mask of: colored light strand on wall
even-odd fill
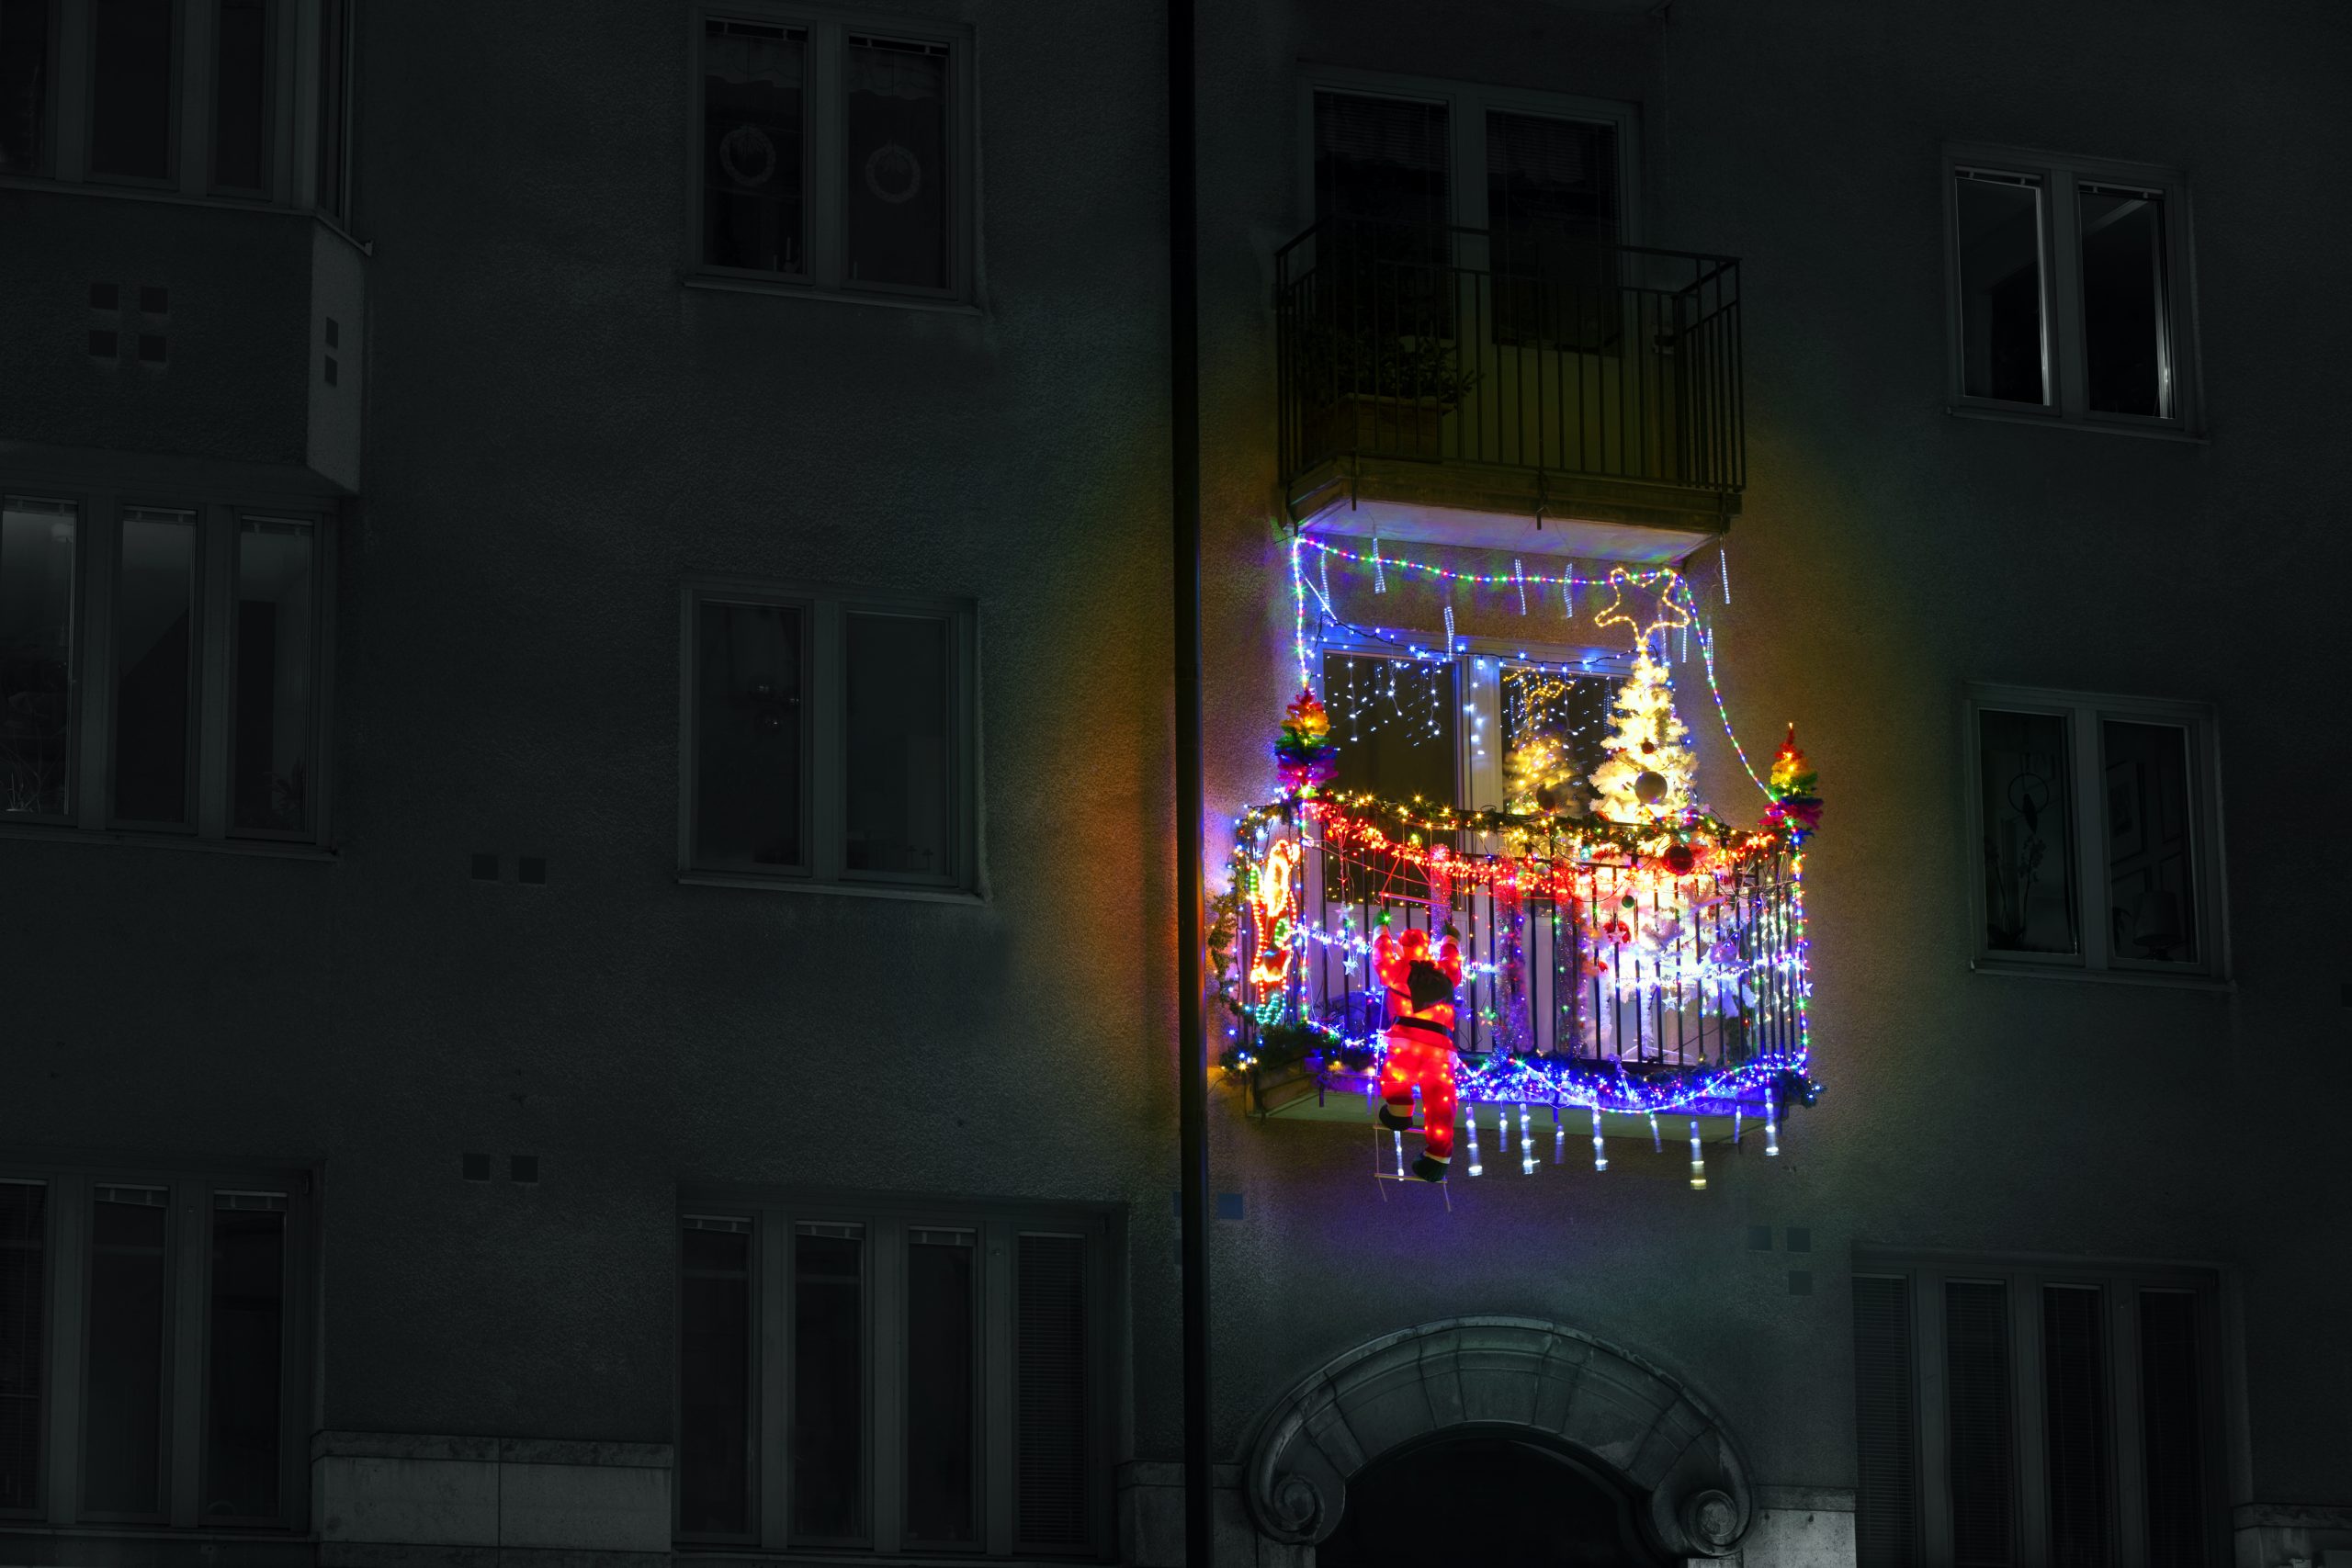
[[[1690,1185],[1694,1190],[1703,1190],[1708,1186],[1701,1139],[1700,1122],[1694,1117],[1690,1122]]]

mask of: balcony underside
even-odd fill
[[[1476,548],[1654,564],[1679,561],[1726,532],[1740,505],[1736,492],[1656,482],[1511,468],[1348,453],[1317,461],[1287,486],[1283,499],[1289,520],[1305,529],[1329,534],[1446,544]]]

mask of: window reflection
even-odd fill
[[[2175,725],[2109,721],[2102,724],[2111,952],[2120,962],[2195,963],[2199,959],[2188,733]]]
[[[2157,193],[2083,185],[2078,192],[2088,408],[2094,412],[2170,417],[2173,408],[2163,200]]]
[[[2024,177],[1962,170],[1956,177],[1963,389],[1969,396],[2040,405],[2048,403],[2044,351],[2041,218],[2043,193],[2041,182]]]
[[[2074,884],[2075,855],[2071,816],[2067,720],[2061,716],[1983,710],[1979,712],[1981,829],[1984,883],[1985,945],[1993,952],[2074,953],[2079,951]]]
[[[198,527],[194,513],[125,508],[121,524],[116,644],[113,814],[119,820],[178,826],[187,821],[192,739],[193,607]]]
[[[314,635],[312,527],[305,523],[246,519],[240,528],[234,686],[234,826],[243,830],[300,832],[309,827]]]
[[[78,513],[73,502],[11,496],[0,507],[0,812],[60,817],[68,811],[72,763],[70,736],[74,640],[74,610]]]

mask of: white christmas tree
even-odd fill
[[[1607,755],[1589,780],[1596,790],[1595,814],[1618,823],[1639,824],[1671,818],[1691,807],[1695,767],[1689,733],[1675,711],[1668,667],[1653,654],[1650,639],[1645,638],[1632,672],[1612,701],[1611,733],[1600,742]]]

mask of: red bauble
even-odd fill
[[[1687,844],[1677,843],[1669,847],[1662,856],[1665,865],[1677,876],[1689,874],[1693,868],[1696,859],[1694,852]]]

